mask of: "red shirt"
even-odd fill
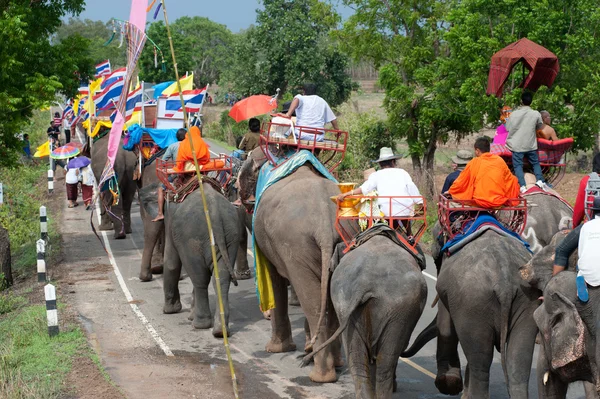
[[[574,210],[573,215],[573,228],[577,227],[580,224],[584,221],[585,214],[585,210],[586,190],[589,179],[589,174],[581,179],[575,202]]]

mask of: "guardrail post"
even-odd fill
[[[47,284],[44,288],[47,313],[48,329],[49,336],[52,337],[58,335],[59,331],[58,320],[58,316],[56,296],[56,291],[55,287],[51,284]]]
[[[52,169],[49,169],[47,174],[48,188],[48,193],[51,194],[53,193],[54,185],[54,173]]]
[[[47,217],[46,208],[45,206],[41,206],[39,211],[40,213],[40,225],[41,239],[45,240],[46,242],[48,239],[48,230]]]
[[[38,282],[46,282],[46,273],[45,252],[45,248],[46,244],[44,240],[41,239],[36,242],[37,254],[37,266]]]

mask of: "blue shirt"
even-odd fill
[[[449,174],[446,178],[441,192],[444,193],[448,191],[454,182],[459,176],[462,171],[462,169],[458,169],[453,172]]]

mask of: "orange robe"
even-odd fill
[[[499,207],[507,203],[509,199],[518,197],[520,193],[520,189],[517,178],[512,174],[503,159],[498,156],[488,152],[470,161],[450,188],[449,191],[453,198],[459,200],[473,200],[479,207],[486,208],[492,208]]]
[[[190,135],[191,135],[199,166],[207,164],[210,160],[210,155],[209,148],[205,141],[202,139],[200,130],[196,125],[190,128],[189,132],[181,143],[177,154],[176,165],[173,170],[178,173],[184,172],[186,162],[193,162],[193,159],[191,147],[189,139]]]

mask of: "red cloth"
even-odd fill
[[[72,201],[77,201],[78,195],[78,184],[71,184],[67,183],[66,186],[67,200]]]
[[[557,56],[550,51],[526,38],[523,38],[518,41],[509,45],[503,49],[494,54],[491,60],[490,71],[488,77],[487,94],[502,97],[503,87],[506,81],[509,77],[515,65],[522,60],[524,67],[530,71],[527,77],[521,86],[534,91],[543,85],[550,87],[553,83],[559,71],[559,64]]]
[[[87,205],[91,203],[93,195],[93,186],[90,186],[82,184],[81,186],[82,188],[82,198],[85,204]]]
[[[585,208],[586,190],[587,184],[589,180],[589,175],[585,176],[581,179],[575,202],[574,210],[573,215],[573,228],[577,227],[584,221],[585,213]]]

